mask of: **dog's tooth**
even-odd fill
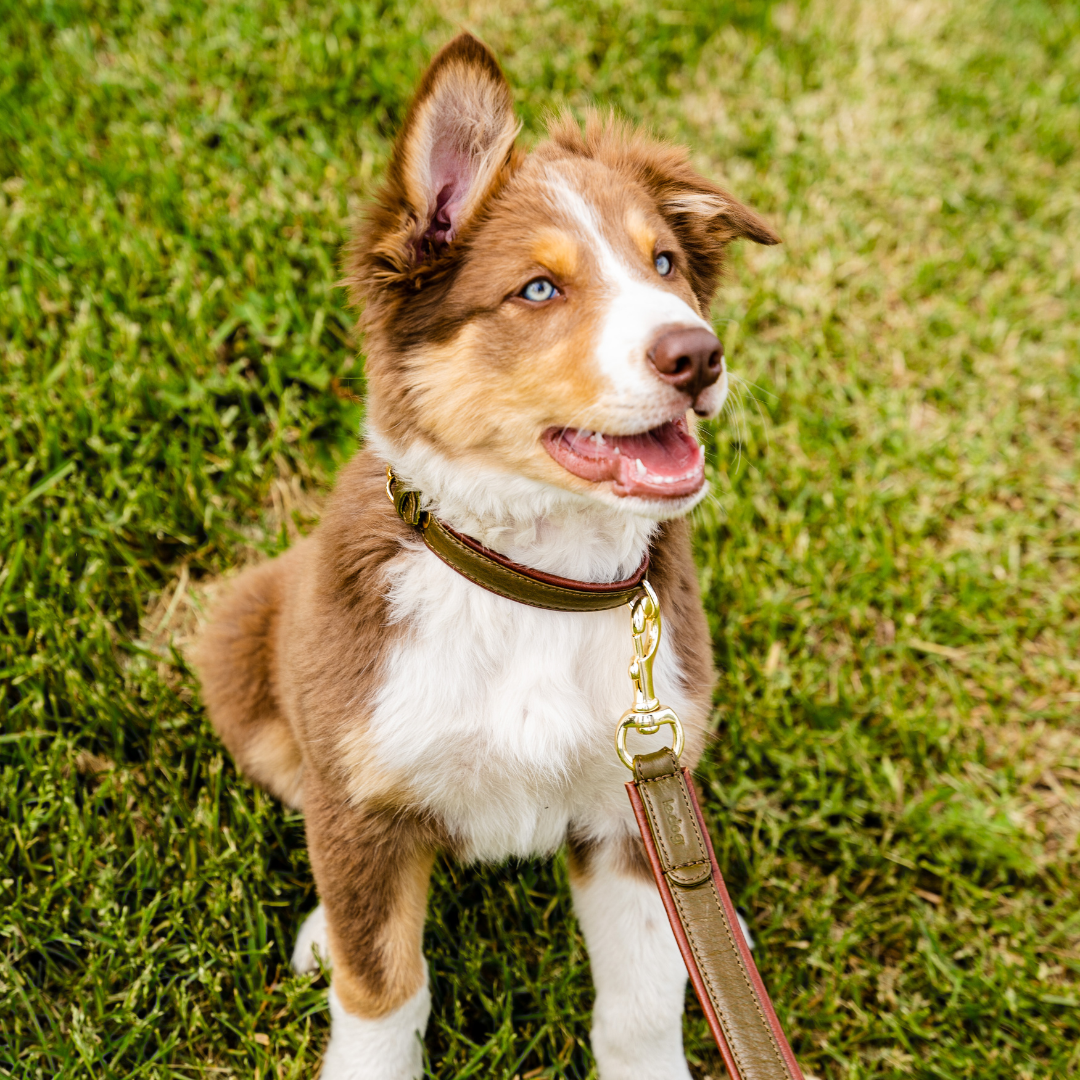
[[[605,445],[605,441],[604,437],[601,432],[597,432],[591,437],[591,441],[593,441],[596,446],[601,447]]]
[[[593,432],[587,428],[583,430],[579,430],[578,435],[579,438],[585,440],[592,438]]]
[[[616,445],[614,452],[617,456],[621,454],[621,449],[617,446]]]
[[[636,458],[635,462],[638,473],[640,476],[644,476],[647,474],[647,470],[640,458]]]

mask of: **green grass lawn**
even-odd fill
[[[327,1028],[325,979],[293,978],[285,963],[300,919],[315,903],[301,821],[239,778],[209,728],[181,650],[217,577],[310,529],[335,469],[355,448],[364,370],[336,269],[351,218],[385,166],[390,138],[426,58],[461,24],[481,33],[504,58],[531,139],[547,106],[602,101],[692,147],[699,165],[769,217],[786,241],[779,249],[738,248],[713,315],[740,385],[740,405],[708,434],[715,498],[696,515],[696,541],[719,670],[714,742],[698,774],[722,866],[757,938],[757,960],[806,1072],[820,1078],[904,1077],[1039,1080],[1080,1075],[1080,146],[1080,8],[1062,0],[844,0],[772,5],[759,0],[481,2],[438,8],[390,1],[0,0],[0,904],[0,1075],[14,1077],[313,1077]],[[427,1046],[432,1077],[583,1077],[589,1075],[587,966],[559,861],[489,869],[439,865],[426,937],[435,999]],[[689,1007],[686,1046],[699,1076],[722,1074],[697,1006]]]

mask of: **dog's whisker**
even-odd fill
[[[744,377],[729,371],[729,378],[737,382],[750,389],[758,391],[765,396],[778,400],[778,395],[766,389],[755,383],[751,382]]]
[[[734,430],[734,435],[737,453],[737,457],[734,466],[737,472],[741,461],[743,438],[740,416],[733,396],[729,395],[724,404],[724,411],[731,419],[731,425]]]
[[[749,445],[749,424],[745,419],[746,414],[745,407],[745,387],[740,380],[733,383],[738,398],[741,418],[745,425],[740,437],[747,446]],[[760,402],[751,392],[750,396],[755,402],[764,425],[765,416],[761,410]],[[768,427],[765,425],[766,446],[768,447]]]
[[[762,389],[736,376],[733,385],[737,388],[741,399],[744,390],[755,404],[761,421],[767,449],[771,448],[769,431],[770,427],[763,408],[763,404],[753,392],[751,388]],[[776,396],[765,390],[760,391],[767,396],[775,398]]]

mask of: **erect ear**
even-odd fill
[[[421,257],[453,240],[475,213],[493,185],[510,152],[520,126],[514,115],[510,89],[494,56],[477,38],[462,32],[437,54],[423,77],[396,144],[389,170],[390,183],[383,197],[400,200],[409,219],[408,228],[414,256]]]

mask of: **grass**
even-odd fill
[[[547,105],[604,101],[693,148],[701,166],[771,217],[787,242],[781,249],[739,249],[714,313],[742,389],[742,405],[709,436],[715,499],[696,516],[698,556],[720,672],[715,736],[699,777],[722,864],[758,939],[757,959],[807,1073],[822,1078],[1053,1078],[1080,1075],[1080,452],[1080,146],[1080,18],[1074,5],[1049,0],[770,4],[522,3],[215,3],[0,0],[0,706],[1,1076],[21,1077],[313,1076],[327,1025],[324,980],[290,976],[285,961],[300,918],[315,903],[300,820],[239,779],[209,729],[180,649],[209,582],[243,560],[279,550],[318,518],[318,496],[354,445],[364,383],[335,267],[349,219],[386,162],[389,138],[426,57],[460,23],[480,31],[505,60],[530,134]],[[426,937],[436,1001],[426,1044],[432,1077],[587,1076],[588,971],[559,862],[477,870],[439,865]],[[699,1012],[690,1006],[686,1044],[698,1075],[720,1076]]]

